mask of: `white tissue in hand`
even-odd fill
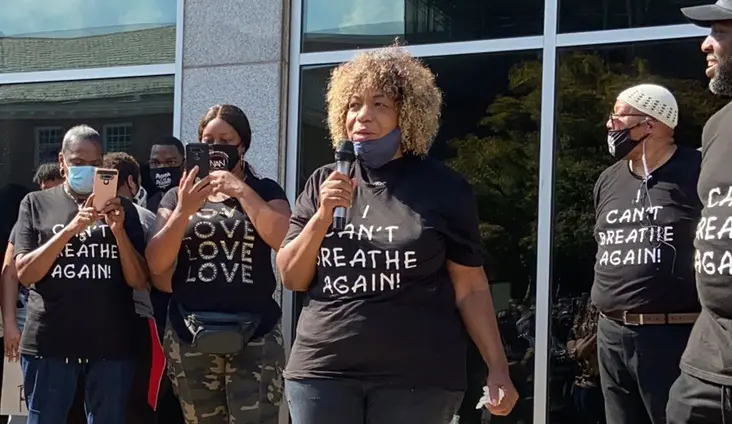
[[[480,399],[476,406],[476,409],[480,409],[489,405],[494,406],[502,401],[505,397],[505,392],[502,387],[498,389],[498,402],[492,402],[489,396],[489,391],[487,386],[483,386],[483,395]]]

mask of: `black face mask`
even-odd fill
[[[181,167],[167,167],[163,168],[150,169],[150,176],[156,188],[160,191],[165,192],[169,189],[178,185],[180,181],[182,172]]]
[[[230,172],[234,170],[241,160],[241,156],[238,150],[238,146],[234,146],[226,144],[214,144],[211,149],[210,156],[210,167],[211,171],[220,170],[226,170]]]
[[[636,146],[647,138],[649,134],[644,135],[640,140],[632,140],[631,131],[636,126],[620,130],[609,130],[607,140],[609,153],[617,160],[624,159]]]

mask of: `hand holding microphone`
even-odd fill
[[[332,221],[334,230],[343,230],[346,223],[346,209],[351,207],[353,192],[353,185],[349,176],[350,169],[351,165],[355,159],[355,154],[353,148],[353,144],[349,141],[344,141],[339,144],[335,154],[336,164],[336,168],[320,186],[320,214]]]

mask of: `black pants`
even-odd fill
[[[147,318],[139,318],[139,322],[135,327],[136,334],[135,339],[139,349],[139,354],[137,360],[130,393],[127,406],[127,424],[156,424],[157,420],[156,413],[152,408],[148,402],[148,393],[152,362],[152,341]]]
[[[668,424],[732,424],[732,387],[719,385],[701,380],[686,373],[682,372],[671,388],[667,408]]]
[[[158,399],[158,408],[157,412],[159,424],[184,424],[185,422],[181,408],[180,402],[175,394],[171,383],[167,375],[164,374]]]
[[[599,319],[597,340],[601,382],[605,401],[607,424],[666,424],[666,407],[669,391],[673,383],[680,374],[679,363],[689,337],[692,325],[662,325],[628,326],[602,316]]]
[[[577,421],[578,423],[587,424],[605,424],[606,420],[603,395],[601,387],[582,387],[574,384],[572,388],[572,395]]]

